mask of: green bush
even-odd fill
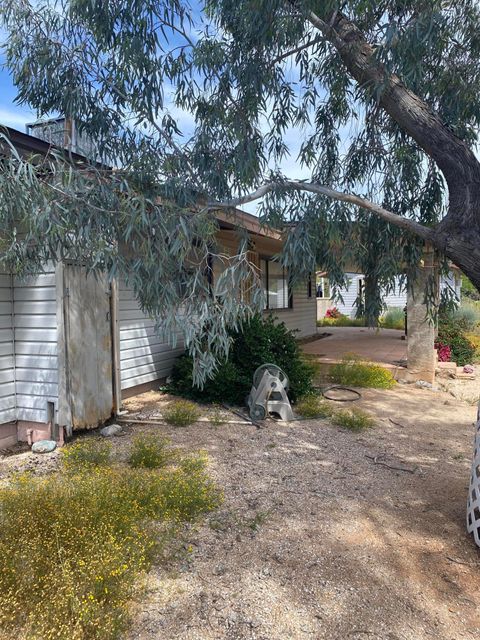
[[[343,409],[335,411],[332,417],[332,422],[336,425],[346,428],[353,431],[361,431],[361,430],[373,427],[375,423],[374,419],[367,413],[357,408],[353,407],[349,409]]]
[[[321,327],[336,326],[346,327],[350,326],[355,327],[365,327],[366,323],[365,318],[352,318],[346,315],[342,315],[337,318],[324,318],[320,320],[317,320],[317,326]]]
[[[108,466],[111,462],[111,444],[104,440],[100,440],[96,438],[86,438],[66,446],[62,451],[61,457],[63,468],[69,472],[100,466]]]
[[[114,640],[124,636],[129,623],[130,603],[140,584],[139,577],[146,572],[160,551],[165,553],[181,522],[192,521],[219,505],[221,497],[207,474],[204,457],[196,455],[175,466],[156,471],[116,466],[79,466],[74,475],[57,473],[43,477],[21,476],[0,488],[0,636],[6,640],[20,637],[32,640]]]
[[[129,458],[129,463],[132,468],[147,468],[151,469],[164,467],[173,462],[176,456],[176,452],[169,447],[171,440],[152,434],[142,434],[135,437],[133,440]]]
[[[467,338],[466,333],[468,326],[460,320],[456,320],[451,316],[442,316],[439,320],[437,342],[444,345],[449,345],[451,352],[451,361],[456,362],[459,366],[463,366],[472,362],[476,356],[476,349],[474,344]]]
[[[332,416],[333,410],[330,406],[321,396],[312,394],[300,399],[298,403],[294,407],[298,414],[306,418],[326,418]]]
[[[354,354],[347,354],[341,362],[331,367],[330,372],[331,380],[337,384],[356,387],[365,387],[389,389],[395,386],[396,382],[391,372],[387,369],[379,365],[364,361]]]
[[[475,353],[473,358],[473,362],[477,363],[480,362],[480,336],[479,334],[469,333],[471,334],[466,334],[466,337],[475,349]]]
[[[270,316],[264,317],[257,315],[244,325],[241,331],[232,333],[232,343],[228,360],[220,364],[213,378],[207,381],[204,389],[194,388],[192,377],[193,363],[191,357],[185,355],[178,359],[173,369],[170,390],[175,393],[205,402],[225,402],[242,405],[251,388],[254,372],[261,365],[267,363],[275,364],[284,370],[290,381],[290,398],[294,401],[312,391],[312,381],[315,369],[302,358],[301,351],[293,333],[282,323],[277,322]]]
[[[399,307],[390,307],[382,317],[380,321],[381,327],[384,328],[396,329],[403,330],[405,325],[405,316],[403,308]]]
[[[480,324],[480,304],[473,301],[463,301],[461,305],[452,313],[452,321],[458,324],[467,331],[474,331]]]
[[[163,411],[163,417],[166,422],[171,425],[181,427],[185,427],[197,421],[201,414],[199,408],[193,403],[186,400],[175,400]]]

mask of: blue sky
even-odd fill
[[[4,69],[0,67],[0,125],[5,125],[21,131],[25,131],[25,123],[35,120],[35,113],[23,106],[19,106],[14,103],[16,95],[16,91],[9,73]]]

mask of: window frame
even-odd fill
[[[293,309],[293,292],[288,272],[286,268],[282,266],[282,274],[283,282],[286,283],[288,299],[287,306],[277,307],[270,307],[269,302],[269,297],[268,293],[269,289],[269,274],[270,276],[269,263],[272,262],[279,263],[274,261],[271,256],[267,256],[259,253],[260,267],[263,260],[265,263],[265,273],[260,275],[265,288],[266,298],[266,305],[264,311],[279,312],[289,311]]]

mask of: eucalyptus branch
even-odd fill
[[[307,41],[307,42],[277,56],[277,57],[270,61],[270,64],[276,64],[289,57],[321,42],[325,40],[324,36],[320,36]]]
[[[328,187],[318,184],[292,180],[288,180],[284,182],[270,182],[260,187],[254,192],[227,202],[213,202],[208,204],[208,208],[212,209],[219,208],[230,208],[243,205],[260,199],[275,190],[291,190],[304,191],[320,195],[326,196],[334,200],[345,202],[360,207],[373,213],[387,222],[405,230],[417,234],[425,240],[433,241],[435,234],[433,230],[413,220],[405,218],[386,209],[362,197],[337,191]]]

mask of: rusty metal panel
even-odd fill
[[[100,275],[96,277],[92,274],[87,275],[85,269],[77,265],[65,264],[64,269],[64,305],[66,389],[73,429],[92,428],[109,418],[112,414],[113,402],[112,367],[112,344],[110,310],[110,293],[106,278]]]

